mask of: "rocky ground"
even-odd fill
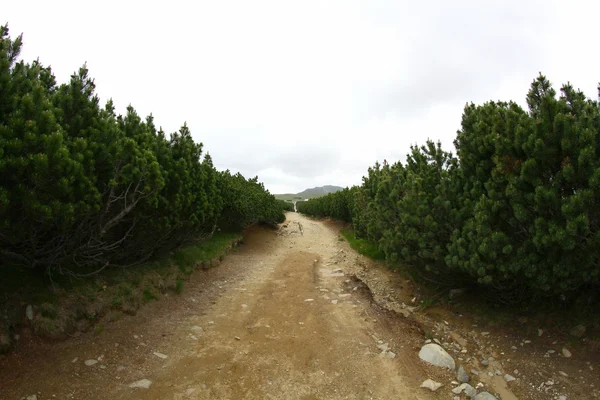
[[[338,235],[338,226],[292,213],[278,231],[256,228],[246,234],[244,247],[228,256],[218,268],[195,273],[182,295],[171,295],[144,307],[133,317],[125,317],[106,326],[103,332],[90,332],[60,343],[43,342],[27,331],[22,332],[17,350],[0,359],[0,399],[11,399],[443,399],[591,399],[600,397],[596,358],[560,336],[554,336],[543,329],[523,332],[477,325],[473,316],[438,307],[419,309],[421,292],[410,281],[355,253]]]

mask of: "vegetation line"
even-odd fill
[[[534,302],[564,306],[578,304],[580,311],[600,302],[600,209],[597,205],[600,201],[600,110],[598,102],[591,100],[568,84],[562,87],[559,96],[545,76],[541,75],[533,81],[527,97],[528,112],[513,102],[489,102],[482,105],[468,104],[464,109],[461,126],[455,141],[457,156],[442,149],[441,144],[429,141],[423,146],[412,146],[405,162],[376,164],[368,170],[362,185],[298,203],[298,211],[310,216],[331,217],[352,223],[356,237],[377,244],[391,267],[406,266],[413,275],[442,286],[467,287],[478,286],[498,303],[527,304]]]

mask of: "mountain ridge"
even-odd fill
[[[293,201],[291,200],[301,200],[318,197],[324,196],[330,193],[333,193],[344,189],[343,187],[332,185],[326,185],[322,186],[309,188],[295,194],[287,193],[289,194],[276,194],[274,195],[277,199]]]

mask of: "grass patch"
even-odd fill
[[[100,334],[104,328],[100,321],[104,316],[109,322],[119,319],[124,313],[134,315],[140,305],[156,300],[169,290],[179,294],[183,292],[186,279],[204,263],[210,265],[212,260],[223,258],[232,247],[233,243],[242,238],[241,233],[219,232],[202,242],[186,245],[150,262],[126,268],[108,268],[96,275],[82,279],[56,274],[51,279],[39,269],[26,269],[9,266],[0,269],[0,310],[5,311],[6,317],[0,319],[0,334],[8,333],[10,329],[18,329],[22,324],[26,304],[34,307],[34,319],[32,323],[36,332],[42,336],[52,338],[66,337],[67,324],[63,321],[65,316],[69,316],[78,329],[87,330],[78,326],[93,327],[95,333]]]
[[[364,255],[372,259],[377,260],[385,260],[385,254],[379,250],[379,246],[376,244],[364,239],[359,239],[355,237],[355,232],[351,229],[342,229],[341,233],[348,242],[350,244],[351,248],[355,250],[360,254]]]
[[[179,279],[176,283],[175,292],[178,294],[182,294],[184,289],[184,284],[183,280]]]
[[[176,251],[173,256],[173,261],[183,272],[189,267],[193,268],[199,261],[210,260],[221,256],[226,248],[230,245],[233,240],[240,237],[240,233],[234,233],[220,232],[215,234],[209,239],[200,243],[184,247]]]
[[[152,290],[148,288],[145,288],[143,292],[143,298],[144,302],[149,302],[153,300],[156,300],[157,298],[152,292]]]

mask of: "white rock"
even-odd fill
[[[338,300],[332,300],[331,303],[334,304],[334,305],[338,303]]]
[[[87,360],[83,363],[87,366],[92,366],[98,363],[98,361],[94,359],[89,359],[91,360]]]
[[[568,377],[568,374],[562,371],[558,371],[560,375],[565,376],[563,377]]]
[[[36,400],[38,399],[36,394],[32,394],[34,395],[27,396],[27,398],[25,399],[30,400]]]
[[[303,300],[306,302],[311,302],[315,300],[311,298]]]
[[[565,358],[570,358],[572,356],[571,352],[567,349],[566,348],[562,348],[562,353]]]
[[[385,357],[387,358],[394,359],[396,356],[396,354],[390,351],[386,351],[388,352],[385,352]]]
[[[168,358],[168,356],[164,354],[158,352],[154,352],[153,354],[158,357],[162,359],[164,359]]]
[[[474,399],[472,400],[497,400],[497,398],[491,394],[487,392],[481,392],[472,398]]]
[[[143,379],[138,381],[137,381],[130,384],[129,386],[130,388],[134,388],[149,389],[153,382],[147,379]]]
[[[436,391],[441,387],[444,385],[440,383],[432,380],[430,379],[426,379],[420,386],[421,388],[425,388],[435,392]]]
[[[469,397],[474,397],[477,393],[476,389],[467,383],[462,383],[461,385],[451,390],[455,394],[459,394],[463,392]]]
[[[455,394],[459,394],[463,392],[462,391],[464,390],[464,384],[462,384],[458,386],[453,389],[452,388],[452,392]]]
[[[377,345],[378,349],[379,349],[383,352],[386,352],[388,350],[389,344],[387,343],[383,343],[385,344],[381,344]]]
[[[31,321],[33,318],[33,307],[30,305],[29,304],[26,308],[26,315],[27,319]]]
[[[447,368],[453,370],[455,369],[455,362],[453,358],[440,346],[434,343],[430,343],[423,346],[420,351],[419,354],[420,359],[433,365]]]
[[[516,380],[516,378],[509,374],[505,374],[504,376],[504,380],[507,382],[511,382],[515,380]]]
[[[203,331],[203,329],[199,326],[193,326],[189,329],[192,331],[198,334],[202,333]]]

